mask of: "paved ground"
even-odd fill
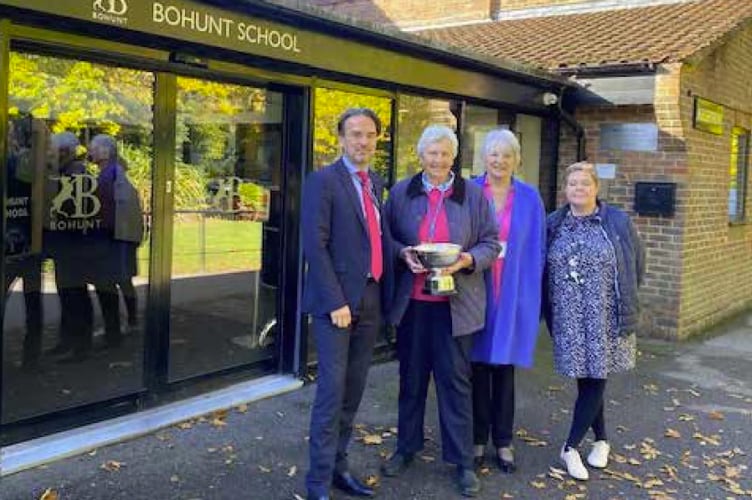
[[[642,341],[637,371],[610,380],[606,418],[614,451],[612,463],[606,471],[593,473],[589,482],[580,484],[562,477],[556,456],[567,431],[574,395],[572,383],[552,373],[549,339],[541,339],[536,369],[518,373],[517,441],[519,472],[508,477],[492,469],[483,472],[483,499],[623,499],[650,498],[703,499],[749,498],[752,493],[752,370],[752,315],[727,325],[705,340],[676,344]],[[293,499],[304,496],[303,477],[307,464],[307,422],[315,386],[309,385],[302,390],[161,431],[161,432],[2,479],[0,496],[4,500],[39,499],[48,488],[63,500],[166,499]],[[396,418],[397,364],[389,363],[373,367],[358,422],[359,440],[352,445],[351,462],[354,471],[375,477],[380,499],[458,499],[450,479],[452,470],[441,462],[434,399],[426,423],[430,439],[421,458],[401,479],[378,478],[378,464],[393,447]],[[381,438],[382,444],[364,444],[364,437]]]

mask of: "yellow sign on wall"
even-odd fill
[[[723,106],[696,96],[694,104],[694,128],[705,131],[717,135],[723,135],[723,128],[724,110]]]

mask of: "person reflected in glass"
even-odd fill
[[[139,217],[142,221],[140,227],[136,219],[135,210],[129,211],[127,216],[123,219],[129,219],[128,223],[133,225],[133,238],[136,238],[135,231],[142,230],[140,241],[132,241],[137,244],[129,249],[133,254],[129,261],[129,266],[132,262],[132,267],[126,274],[123,280],[119,281],[117,285],[124,302],[126,310],[127,323],[129,330],[134,330],[138,325],[138,299],[136,290],[133,283],[133,276],[138,275],[137,260],[137,249],[143,239],[143,217],[141,214],[140,198],[136,192],[135,200],[139,202]],[[126,183],[130,184],[127,174],[128,168],[128,162],[124,157],[120,156],[118,161],[123,171]],[[132,198],[133,193],[129,194]]]
[[[86,166],[79,156],[80,143],[77,136],[71,132],[63,132],[52,135],[50,142],[47,178],[45,189],[46,194],[44,244],[47,253],[54,263],[55,281],[61,309],[59,336],[58,344],[50,350],[49,354],[64,354],[75,348],[77,339],[91,337],[93,325],[93,308],[82,269],[80,252],[85,236],[75,224],[69,224],[76,213],[74,187],[76,176],[86,175]]]
[[[394,293],[388,312],[389,323],[397,326],[397,352],[400,373],[398,436],[396,450],[382,466],[382,473],[388,477],[397,476],[407,469],[424,446],[424,417],[429,381],[433,373],[438,398],[443,460],[456,466],[456,486],[463,496],[476,496],[482,487],[473,466],[472,390],[470,356],[475,334],[483,329],[485,321],[486,295],[483,273],[492,265],[500,251],[495,217],[480,185],[467,181],[452,171],[459,142],[452,128],[441,125],[430,125],[424,129],[416,146],[423,171],[396,184],[390,192],[385,211],[392,243],[391,258],[395,266]],[[414,247],[421,243],[453,243],[462,247],[457,262],[439,270],[440,274],[454,276],[456,295],[434,295],[424,289],[427,271],[417,258]]]
[[[108,347],[118,347],[122,341],[119,311],[119,295],[117,284],[133,278],[137,272],[136,251],[143,236],[143,219],[137,191],[130,182],[119,162],[118,146],[116,141],[111,135],[101,134],[93,138],[89,147],[89,160],[99,168],[96,184],[95,196],[99,206],[98,213],[94,215],[97,223],[91,234],[92,239],[91,260],[87,266],[90,282],[94,284],[105,324],[105,342]]]
[[[586,461],[591,467],[601,469],[607,467],[610,450],[604,418],[604,393],[608,376],[635,368],[636,336],[639,314],[638,288],[643,279],[645,256],[640,238],[630,218],[625,212],[598,199],[598,178],[592,163],[580,162],[570,165],[566,170],[564,183],[567,203],[547,218],[547,237],[548,243],[544,299],[544,313],[553,341],[555,370],[560,374],[577,380],[578,394],[568,437],[559,454],[570,476],[579,480],[588,480],[589,472],[582,462],[578,448],[588,430],[592,428],[595,440]]]
[[[32,186],[34,179],[34,169],[31,156],[31,117],[27,117],[9,122],[8,137],[8,152],[6,166],[7,185],[5,193],[7,210],[4,239],[5,271],[5,279],[3,291],[7,299],[16,280],[21,279],[25,311],[25,330],[21,358],[21,364],[23,369],[33,369],[37,367],[41,356],[43,323],[41,255],[32,248],[32,205],[36,200],[32,200]]]
[[[500,253],[485,276],[487,304],[485,329],[476,337],[472,353],[473,371],[474,454],[476,469],[483,465],[485,448],[490,434],[495,451],[496,464],[505,473],[514,473],[516,466],[512,445],[515,405],[515,367],[529,368],[533,366],[535,346],[540,323],[542,275],[545,261],[545,210],[537,189],[523,182],[514,176],[521,160],[520,145],[514,133],[509,130],[496,130],[488,133],[485,139],[482,152],[486,173],[475,180],[493,206],[499,230]]]

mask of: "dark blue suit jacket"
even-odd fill
[[[304,254],[308,264],[303,300],[303,312],[315,315],[325,315],[347,304],[356,316],[370,270],[370,246],[365,218],[360,198],[345,164],[340,160],[307,176],[303,191],[301,227]],[[370,175],[375,197],[378,201],[382,224],[382,245],[385,238],[384,217],[381,208],[384,192],[384,180],[371,170]],[[389,273],[385,262],[383,283]]]

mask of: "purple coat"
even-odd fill
[[[498,301],[494,299],[490,269],[486,274],[485,279],[487,291],[486,326],[484,331],[476,336],[471,361],[498,365],[510,364],[525,368],[533,366],[535,346],[541,318],[542,277],[545,261],[546,218],[543,203],[536,189],[518,180],[513,178],[514,199],[512,205],[511,224]],[[482,186],[486,180],[484,175],[474,180]]]

